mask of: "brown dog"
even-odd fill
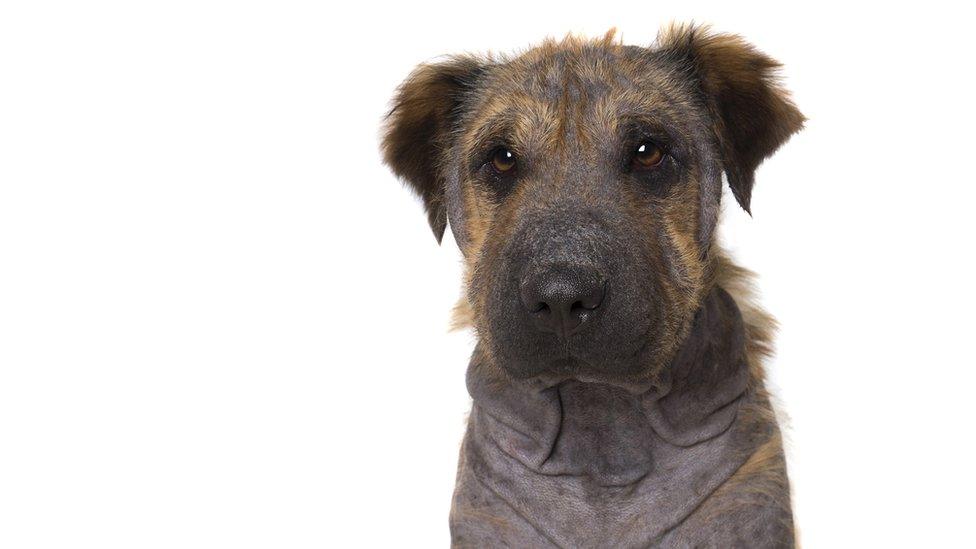
[[[459,57],[420,67],[400,86],[382,143],[386,161],[422,198],[438,240],[449,223],[466,260],[468,297],[458,307],[460,319],[473,325],[479,337],[466,381],[474,403],[461,455],[450,525],[455,546],[792,547],[794,538],[788,486],[780,434],[763,384],[762,357],[770,350],[770,318],[748,303],[748,274],[725,259],[715,241],[723,172],[738,203],[748,212],[755,168],[802,126],[804,118],[773,79],[777,63],[733,35],[713,35],[690,26],[666,29],[652,48],[620,45],[612,39],[549,41],[516,57],[495,58]]]

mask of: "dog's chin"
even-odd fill
[[[566,356],[547,361],[542,365],[536,364],[534,368],[528,368],[523,364],[513,368],[502,367],[516,380],[541,390],[545,390],[569,381],[607,385],[619,388],[631,393],[639,395],[660,391],[662,387],[660,376],[662,368],[655,365],[637,362],[626,364],[615,364],[611,367],[599,367],[574,356]]]

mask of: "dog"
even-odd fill
[[[755,170],[806,121],[775,77],[779,64],[735,35],[713,33],[705,27],[671,25],[648,47],[624,45],[611,33],[592,40],[569,35],[511,56],[456,56],[419,66],[398,89],[385,123],[381,146],[385,162],[422,200],[438,243],[449,224],[465,260],[465,291],[455,313],[459,323],[472,326],[478,338],[465,378],[473,403],[462,447],[449,522],[453,547],[793,547],[795,535],[781,433],[764,384],[762,361],[771,351],[772,318],[751,303],[749,272],[735,265],[715,242],[724,175],[738,204],[749,213]]]

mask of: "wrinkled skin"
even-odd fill
[[[455,546],[625,546],[792,546],[792,521],[779,432],[763,389],[759,352],[768,345],[762,327],[744,319],[742,306],[723,286],[734,283],[713,240],[724,172],[740,205],[748,211],[755,167],[802,125],[802,116],[771,78],[776,63],[733,36],[711,35],[693,28],[672,28],[651,48],[623,46],[611,40],[548,42],[517,57],[491,60],[464,56],[419,68],[400,88],[383,143],[386,162],[423,197],[432,228],[439,239],[449,222],[467,263],[467,294],[461,308],[480,336],[466,378],[473,405],[461,457],[450,524]]]

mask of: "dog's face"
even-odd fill
[[[590,43],[574,39],[546,43],[513,59],[493,60],[464,57],[420,68],[401,86],[383,143],[387,162],[423,196],[434,232],[440,238],[448,220],[468,263],[468,303],[486,355],[515,378],[564,377],[626,385],[647,383],[673,357],[708,286],[710,245],[717,216],[723,171],[739,203],[748,211],[754,168],[802,125],[802,116],[770,78],[777,64],[734,37],[706,35],[694,29],[680,28],[667,32],[653,49],[615,44],[610,37]]]

